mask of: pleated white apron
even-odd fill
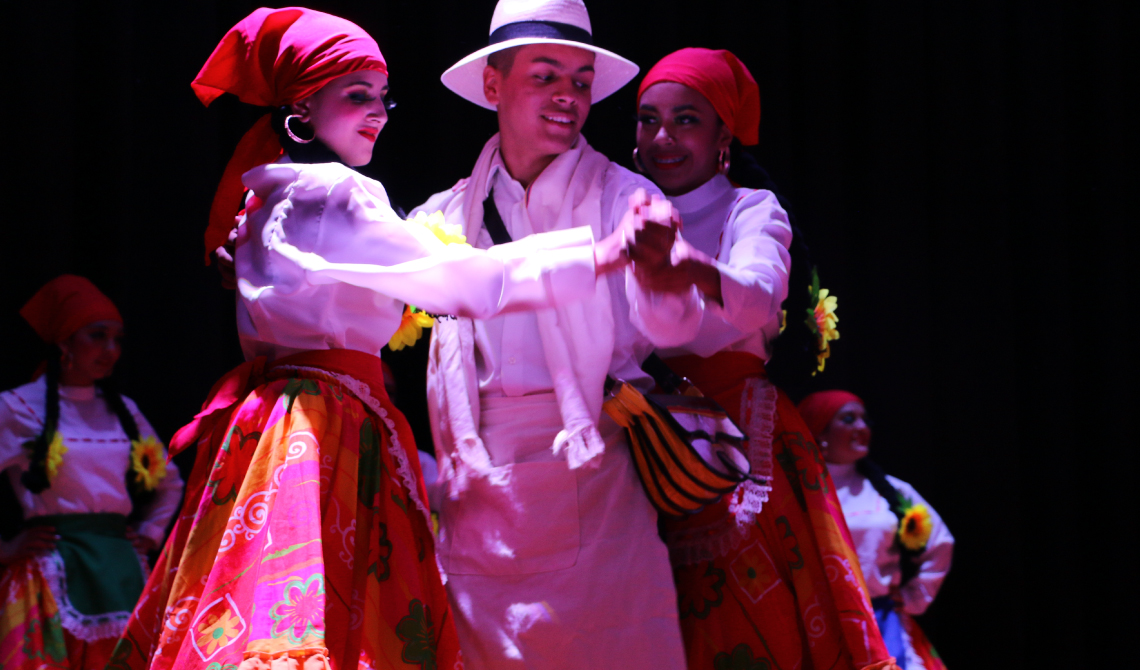
[[[563,456],[555,456],[550,448],[563,423],[554,393],[521,397],[481,399],[480,434],[495,467],[490,478],[475,480],[456,502],[445,498],[441,506],[440,558],[449,578],[448,588],[467,669],[532,668],[550,670],[566,668],[684,670],[684,659],[672,573],[665,547],[656,534],[656,514],[641,490],[622,431],[605,416],[599,428],[607,446],[598,468],[569,469]]]

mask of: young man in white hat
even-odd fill
[[[484,321],[439,320],[433,330],[428,376],[428,399],[441,473],[439,549],[467,668],[645,668],[679,670],[684,667],[675,593],[667,551],[657,534],[656,516],[639,483],[622,431],[601,412],[606,375],[632,382],[649,381],[638,365],[655,346],[673,346],[692,338],[700,321],[696,295],[669,298],[642,294],[629,271],[598,280],[593,299],[548,310],[507,315]],[[482,247],[532,234],[590,225],[597,241],[620,229],[633,195],[660,194],[654,185],[596,153],[579,133],[592,104],[618,90],[638,73],[635,64],[591,44],[589,16],[581,0],[500,0],[492,18],[490,45],[462,60],[441,76],[446,86],[463,97],[498,114],[500,132],[487,142],[469,178],[426,202],[419,211],[443,211],[449,223],[461,225],[470,243]],[[669,211],[648,218],[668,223]]]

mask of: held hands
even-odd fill
[[[634,268],[635,277],[643,289],[653,292],[666,293],[686,293],[694,285],[708,298],[722,303],[720,275],[714,260],[694,247],[682,238],[678,238],[667,262],[655,265],[637,263]]]
[[[688,292],[694,284],[707,298],[722,302],[719,270],[714,260],[690,244],[677,234],[681,228],[680,214],[668,201],[655,195],[650,199],[640,188],[630,200],[630,211],[627,216],[634,231],[634,242],[627,252],[632,262],[635,277],[642,288],[651,292],[680,294]]]
[[[21,532],[9,542],[0,541],[0,565],[10,565],[35,555],[53,550],[59,538],[53,527],[43,526],[35,526]]]
[[[681,227],[681,217],[669,201],[655,194],[651,196],[639,188],[630,196],[628,209],[617,229],[611,235],[595,244],[595,260],[598,275],[624,268],[629,263],[655,265],[668,261],[671,249],[677,237],[677,232]]]

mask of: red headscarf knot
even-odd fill
[[[295,7],[279,9],[259,8],[233,27],[217,46],[191,85],[198,98],[207,106],[223,93],[233,93],[243,102],[259,106],[276,107],[303,99],[315,93],[332,80],[356,71],[377,70],[387,75],[387,66],[376,42],[359,26],[338,17],[308,9]],[[243,137],[228,164],[214,198],[205,238],[207,255],[225,242],[239,208],[243,189],[240,177],[250,169],[276,160],[283,152],[276,134],[270,126],[270,115],[265,115]]]
[[[61,275],[42,286],[21,309],[20,314],[44,341],[50,344],[58,344],[66,340],[83,326],[100,321],[123,321],[115,304],[86,278],[74,275]]]
[[[736,56],[727,50],[713,50],[701,48],[685,48],[668,55],[652,67],[641,82],[638,93],[638,103],[648,87],[663,81],[679,83],[700,93],[710,102],[723,122],[728,126],[732,133],[743,145],[750,146],[759,143],[760,105],[759,88],[750,72]]]
[[[862,405],[863,401],[857,395],[841,390],[830,390],[813,393],[807,396],[798,404],[797,409],[814,437],[818,439],[842,407],[850,402],[856,402]]]

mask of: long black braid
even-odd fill
[[[59,412],[59,382],[61,374],[61,363],[62,353],[58,346],[53,345],[48,349],[45,372],[46,394],[44,428],[40,435],[25,445],[30,451],[30,468],[21,475],[21,483],[34,494],[38,494],[50,487],[50,483],[46,469],[46,461],[50,445],[58,428]]]
[[[798,225],[789,202],[780,192],[769,175],[759,164],[753,155],[734,137],[730,149],[730,169],[727,176],[733,182],[743,187],[771,191],[787,214],[793,235],[790,248],[791,264],[788,295],[782,305],[787,315],[786,329],[772,342],[772,355],[765,367],[770,380],[776,385],[797,396],[817,367],[818,337],[804,325],[803,315],[811,308],[808,288],[812,282],[812,271],[815,266],[805,234]]]
[[[139,429],[134,417],[120,395],[113,378],[109,377],[95,382],[101,391],[109,409],[118,417],[120,424],[132,443],[140,439]],[[147,490],[132,470],[131,463],[129,463],[125,477],[127,489],[132,501],[132,512],[127,521],[134,522],[140,520],[142,515],[149,507],[156,495],[156,490]]]
[[[46,387],[44,428],[40,435],[25,445],[30,450],[30,468],[21,475],[21,483],[34,494],[40,494],[51,486],[46,469],[46,463],[49,447],[58,429],[59,417],[59,388],[62,353],[58,346],[52,345],[48,351],[45,375]],[[113,379],[109,377],[96,382],[110,411],[115,414],[128,438],[132,443],[140,438],[137,422],[119,393]],[[128,521],[137,521],[155,498],[156,492],[146,490],[129,463],[125,475],[126,487],[132,501],[132,512]]]
[[[890,483],[881,467],[869,458],[864,458],[856,462],[856,471],[865,477],[880,496],[887,500],[891,510],[899,520],[900,528],[906,512],[904,506],[904,499],[897,489]],[[921,552],[910,549],[901,543],[896,532],[894,543],[900,554],[899,560],[901,575],[900,588],[917,575],[920,562]]]

